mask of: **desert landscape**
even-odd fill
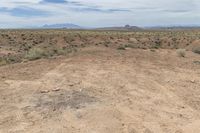
[[[140,30],[136,31],[100,30],[86,30],[48,29],[34,30],[0,30],[0,133],[200,133],[200,30],[191,29],[189,30]]]

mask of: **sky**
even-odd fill
[[[41,26],[45,24],[50,24],[71,23],[79,25],[85,27],[101,27],[120,26],[128,24],[138,26],[159,26],[182,25],[200,25],[200,0],[0,0],[0,28],[13,28],[28,27]]]

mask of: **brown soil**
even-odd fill
[[[177,56],[176,50],[162,49],[155,50],[143,49],[133,49],[119,50],[112,48],[101,46],[89,46],[79,50],[79,52],[67,57],[58,57],[51,59],[43,59],[35,61],[12,64],[0,67],[0,133],[199,133],[200,131],[200,72],[199,55],[187,50],[185,59]]]

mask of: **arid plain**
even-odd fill
[[[62,30],[1,30],[0,37],[0,133],[200,133],[200,127],[200,31],[196,30],[164,31],[106,31]]]

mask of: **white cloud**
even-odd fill
[[[67,0],[70,2],[76,2],[76,4],[64,4],[46,3],[41,4],[41,0],[0,0],[0,8],[8,8],[10,9],[20,7],[25,7],[40,10],[51,13],[52,15],[44,17],[44,16],[40,17],[40,16],[26,18],[14,16],[8,13],[0,13],[1,20],[0,21],[0,26],[4,25],[13,26],[35,25],[42,25],[46,23],[65,23],[69,22],[86,26],[114,26],[127,24],[144,26],[147,25],[165,25],[178,24],[182,25],[187,24],[200,24],[200,0]],[[110,9],[124,9],[131,10],[128,12],[102,12]],[[97,8],[99,10],[82,11],[81,8],[89,9],[93,9]],[[78,10],[72,10],[76,8]],[[82,4],[78,5],[77,3]]]

